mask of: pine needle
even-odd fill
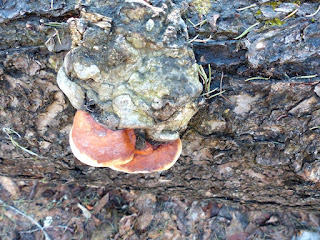
[[[237,37],[233,39],[236,40],[237,40],[243,37],[250,32],[253,28],[259,24],[259,22],[258,22],[254,24],[249,27],[242,33]]]

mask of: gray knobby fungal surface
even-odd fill
[[[198,98],[202,90],[202,85],[199,81],[197,67],[192,49],[187,43],[188,37],[186,25],[180,14],[180,9],[173,4],[163,4],[161,8],[150,5],[143,1],[125,1],[119,5],[115,15],[108,17],[109,12],[102,7],[82,9],[80,18],[70,19],[69,23],[72,41],[72,49],[66,56],[57,76],[58,85],[67,96],[74,108],[90,111],[98,122],[112,129],[145,129],[147,136],[154,140],[161,141],[167,141],[179,138],[179,131],[184,130],[192,116],[198,111]]]

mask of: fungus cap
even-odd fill
[[[136,147],[135,151],[135,155],[148,155],[152,154],[154,150],[152,145],[149,142],[145,141],[145,145],[143,149],[137,149]]]
[[[119,165],[127,163],[133,159],[135,148],[135,132],[131,129],[119,130],[113,131],[97,123],[90,114],[84,111],[78,110],[74,118],[73,126],[71,130],[69,140],[71,149],[76,158],[86,165],[97,167],[110,167],[115,165]]]
[[[158,148],[154,149],[151,153],[147,155],[146,151],[141,154],[135,154],[132,160],[125,164],[114,166],[110,166],[111,169],[127,173],[148,173],[166,170],[173,166],[179,157],[181,153],[182,147],[181,140],[177,138],[177,140],[161,144]],[[149,145],[151,144],[146,144],[146,149],[147,147],[149,152]]]

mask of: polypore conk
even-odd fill
[[[161,7],[155,7],[143,1],[135,1],[131,0],[118,3],[116,11],[111,11],[109,6],[90,6],[83,10],[81,19],[69,20],[73,42],[71,51],[66,55],[64,63],[58,74],[58,83],[60,87],[70,100],[73,106],[79,110],[89,110],[98,122],[112,129],[145,129],[147,136],[154,140],[161,141],[172,141],[179,138],[179,131],[185,129],[190,119],[198,110],[197,100],[202,90],[202,85],[199,81],[196,64],[193,52],[187,42],[188,38],[186,26],[180,15],[179,9],[169,1]]]
[[[77,111],[69,138],[70,146],[73,153],[80,161],[88,165],[96,167],[108,167],[125,164],[131,161],[134,156],[136,139],[134,131],[130,129],[121,130],[117,131],[113,131],[99,124],[92,118],[90,114],[83,111]]]
[[[129,173],[148,173],[166,170],[173,166],[181,154],[182,147],[180,139],[155,146],[146,141],[144,145],[141,149],[136,149],[136,135],[132,129],[119,130],[113,131],[97,123],[90,114],[84,111],[78,110],[75,116],[69,140],[71,149],[74,155],[84,164],[95,167],[108,167],[114,170]]]
[[[110,166],[111,169],[127,173],[148,173],[162,171],[166,170],[172,167],[178,159],[181,153],[182,147],[181,140],[177,138],[177,140],[170,142],[165,143],[161,145],[156,149],[153,150],[151,145],[143,154],[137,152],[142,152],[136,150],[133,159],[129,162],[125,164],[121,165]],[[147,150],[151,149],[150,152]]]

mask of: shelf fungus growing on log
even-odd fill
[[[69,140],[71,149],[75,156],[82,162],[88,165],[96,167],[107,167],[124,164],[130,162],[134,156],[136,139],[134,131],[129,129],[113,131],[101,125],[94,120],[89,113],[79,110],[74,117],[74,121]]]
[[[135,152],[133,159],[129,162],[125,164],[110,167],[111,169],[128,173],[147,173],[166,170],[173,166],[179,157],[181,153],[182,147],[181,141],[182,140],[178,139],[173,141],[164,143],[155,148],[156,147],[152,147],[152,151],[147,152],[147,154],[140,154]]]
[[[177,151],[171,155],[175,162],[181,152],[181,143],[179,139],[179,132],[185,129],[190,119],[198,110],[198,100],[203,85],[199,82],[196,63],[193,52],[187,42],[188,38],[186,26],[180,15],[180,11],[175,5],[168,1],[160,7],[153,6],[141,0],[127,0],[117,4],[117,10],[110,12],[110,6],[100,6],[86,5],[86,9],[82,9],[81,17],[77,19],[71,18],[69,22],[72,41],[72,47],[65,57],[63,65],[58,72],[57,79],[58,85],[76,109],[89,112],[97,123],[113,131],[123,130],[129,134],[131,130],[124,129],[138,129],[144,131],[147,141],[155,141],[163,143],[156,149],[152,149],[151,157],[153,162],[162,153],[164,148],[173,148]],[[135,154],[136,158],[120,168],[112,166],[113,169],[130,172],[132,161],[142,161],[146,156]],[[166,169],[174,164],[166,163],[161,167]],[[138,172],[149,172],[140,168]],[[94,165],[101,166],[99,162]],[[75,143],[71,141],[71,145]]]
[[[75,116],[74,121],[69,140],[72,151],[77,158],[82,162],[88,165],[96,167],[108,167],[115,170],[128,173],[147,173],[166,170],[173,166],[177,159],[179,158],[182,148],[180,139],[160,144],[156,146],[151,145],[149,142],[145,142],[145,147],[142,149],[136,149],[136,137],[133,129],[117,130],[113,131],[97,123],[90,114],[84,111],[78,110]]]

